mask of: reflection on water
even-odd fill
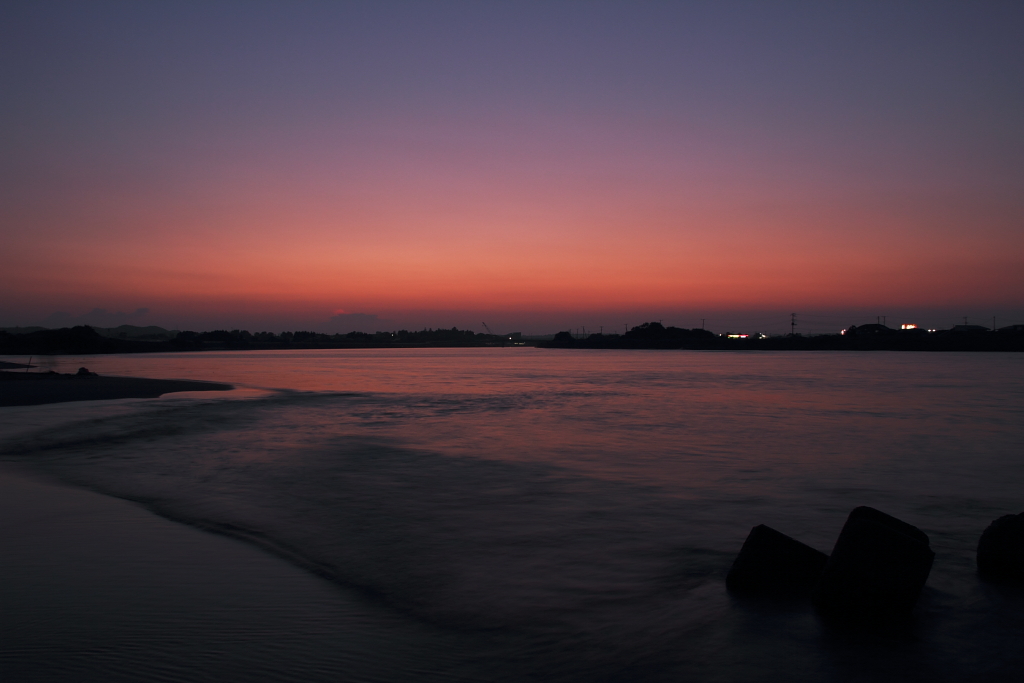
[[[582,352],[521,349],[215,353],[67,359],[103,374],[210,379],[269,390],[225,398],[168,396],[159,400],[12,409],[0,414],[3,455],[67,481],[142,502],[164,516],[245,538],[366,597],[382,610],[447,633],[488,633],[497,649],[470,667],[472,679],[517,661],[542,679],[667,680],[770,680],[783,670],[794,680],[903,679],[960,680],[982,671],[991,678],[1023,671],[1007,639],[1024,636],[1024,615],[1005,608],[1014,600],[976,582],[972,553],[979,533],[995,516],[1024,509],[1024,469],[1019,466],[1024,433],[1024,358],[1010,354]],[[724,574],[751,525],[764,522],[828,552],[850,508],[866,503],[903,518],[929,533],[938,558],[908,642],[865,642],[824,629],[807,605],[736,602],[724,590]]]

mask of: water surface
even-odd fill
[[[565,351],[511,348],[245,352],[60,358],[62,372],[84,365],[102,374],[217,380],[245,387],[239,392],[4,409],[0,414],[2,458],[54,478],[141,503],[162,516],[244,539],[326,580],[386,616],[419,629],[424,670],[457,671],[469,680],[797,680],[1018,680],[1024,671],[1019,645],[1024,634],[1024,599],[1018,593],[978,582],[972,559],[979,534],[995,516],[1024,510],[1024,355],[806,352]],[[762,522],[828,552],[851,507],[870,504],[918,526],[930,536],[937,560],[910,630],[884,636],[844,633],[822,623],[808,604],[738,601],[725,592],[724,577],[749,528]],[[360,666],[388,681],[389,639],[360,653]]]

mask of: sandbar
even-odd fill
[[[29,372],[0,371],[0,407],[33,405],[77,401],[134,398],[155,398],[168,393],[191,391],[226,391],[234,389],[234,385],[194,380],[173,380],[127,377]]]

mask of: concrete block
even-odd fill
[[[757,525],[751,530],[732,566],[726,580],[727,588],[732,592],[754,594],[810,594],[824,568],[829,556],[765,525]]]
[[[912,525],[870,507],[858,507],[851,512],[842,530],[814,592],[815,605],[824,613],[847,619],[874,622],[906,618],[911,612],[928,577],[934,558],[927,535]]]
[[[1024,513],[1016,515],[1006,515],[992,522],[981,535],[977,550],[977,564],[979,575],[990,580],[1024,582]]]

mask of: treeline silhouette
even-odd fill
[[[283,332],[279,334],[268,332],[252,333],[246,330],[218,330],[202,332],[182,331],[172,339],[161,341],[146,341],[103,336],[89,326],[36,331],[17,335],[0,330],[0,354],[97,354],[209,350],[353,348],[404,347],[467,347],[497,345],[508,337],[475,333],[469,330],[449,329],[366,333],[358,332],[331,335],[307,331]]]
[[[394,332],[377,332],[373,333],[355,332],[331,335],[309,331],[283,332],[279,334],[268,332],[251,333],[245,330],[220,330],[198,333],[189,331],[181,332],[169,344],[181,350],[220,348],[235,349],[258,348],[342,348],[411,347],[467,347],[491,345],[501,338],[496,335],[488,335],[454,328],[448,329],[426,329],[418,331],[401,330]]]
[[[719,335],[706,330],[666,327],[657,322],[649,322],[633,328],[622,335],[593,334],[583,337],[567,331],[560,332],[550,341],[537,345],[552,348],[599,349],[681,349],[704,350],[869,350],[930,351],[1024,351],[1024,325],[1015,325],[995,331],[975,326],[958,326],[952,329],[932,332],[922,329],[896,330],[880,325],[853,326],[843,334],[805,336],[798,334],[779,336],[766,336],[755,334],[740,336]]]
[[[541,345],[550,348],[636,349],[708,349],[719,348],[719,336],[707,330],[666,327],[657,322],[649,322],[632,328],[623,335],[606,335],[599,333],[578,337],[567,331],[560,332],[549,342]]]
[[[782,336],[751,335],[743,337],[720,335],[707,330],[666,327],[657,322],[648,322],[620,334],[594,334],[579,336],[566,331],[560,332],[550,341],[526,341],[506,335],[483,334],[455,328],[371,333],[355,332],[331,335],[309,331],[251,333],[245,330],[184,331],[167,340],[144,340],[105,336],[88,326],[82,326],[17,334],[0,331],[0,355],[94,354],[222,350],[382,348],[424,347],[478,347],[528,344],[548,348],[577,349],[681,349],[704,350],[860,350],[941,351],[1024,351],[1024,325],[1015,325],[995,331],[975,326],[958,326],[950,330],[931,332],[924,330],[894,330],[879,324],[848,328],[846,334],[804,336],[797,334]]]

